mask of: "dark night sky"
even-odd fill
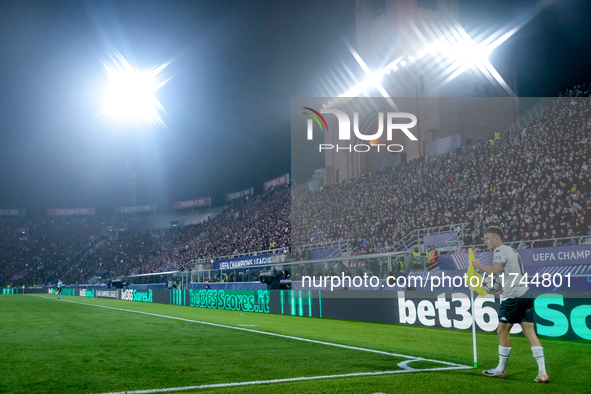
[[[71,207],[128,205],[126,163],[135,153],[143,182],[139,203],[158,203],[162,210],[171,210],[171,201],[212,195],[216,206],[223,203],[223,194],[253,186],[259,191],[263,181],[290,171],[290,97],[313,96],[320,74],[329,71],[335,59],[351,59],[339,33],[354,40],[354,0],[298,1],[36,1],[12,1],[0,2],[0,208],[23,208],[42,214],[47,207]],[[553,96],[575,84],[591,81],[584,71],[591,69],[588,45],[591,5],[583,1],[562,1],[548,7],[492,54],[491,61],[509,63],[517,68],[520,96]],[[175,58],[167,70],[174,76],[157,94],[166,111],[167,129],[140,128],[100,118],[100,90],[106,79],[99,59],[112,45],[135,66],[143,69],[170,58]],[[538,2],[491,1],[485,2],[464,1],[461,22],[468,30],[482,24],[501,25]]]

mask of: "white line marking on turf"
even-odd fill
[[[134,310],[80,302],[64,299],[64,301],[78,304],[134,313],[213,326],[239,330],[273,336],[343,348],[369,352],[399,357],[409,358],[410,359],[397,364],[402,370],[388,371],[367,372],[344,374],[315,376],[253,381],[199,385],[169,388],[139,390],[105,393],[106,394],[144,394],[164,392],[192,390],[201,389],[230,387],[254,385],[291,382],[350,377],[369,376],[385,375],[416,372],[422,372],[463,369],[471,369],[471,366],[464,365],[448,362],[381,351],[309,339],[232,326],[194,320]],[[426,361],[443,364],[451,365],[447,367],[416,369],[408,366],[408,363],[416,361]]]
[[[140,311],[94,304],[86,303],[63,299],[63,301],[78,304],[108,309],[128,312],[182,321],[232,329],[272,336],[284,338],[336,347],[373,353],[397,357],[413,359],[412,361],[427,361],[451,366],[461,368],[471,368],[473,367],[455,363],[419,357],[387,352],[378,350],[358,347],[310,339],[262,331],[241,327],[231,326],[220,324],[195,320],[172,316],[163,315]]]
[[[418,360],[414,360],[410,359],[412,360],[407,360],[399,363],[397,364],[399,368],[410,371],[414,371],[415,369],[412,367],[408,366],[408,363],[415,361],[417,361]]]
[[[245,324],[238,324],[238,326],[245,327],[255,327],[255,325]]]
[[[381,371],[373,372],[366,372],[345,374],[327,375],[278,379],[253,381],[229,383],[209,384],[193,386],[176,387],[172,388],[152,389],[103,393],[104,394],[143,394],[165,392],[201,389],[230,387],[279,383],[325,379],[340,378],[366,376],[386,375],[412,372],[435,371],[461,369],[469,369],[469,366],[461,366],[459,367],[447,367],[410,370]]]

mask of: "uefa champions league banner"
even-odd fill
[[[522,258],[524,265],[544,266],[553,265],[586,265],[591,264],[591,244],[584,244],[582,245],[576,245],[556,247],[527,249],[519,249],[518,252]]]
[[[178,201],[173,202],[173,210],[185,209],[200,208],[207,207],[211,206],[211,197],[204,197],[192,200]]]
[[[122,206],[114,207],[114,213],[117,214],[141,213],[156,213],[157,205],[155,204],[147,204],[149,205],[131,206]]]
[[[67,208],[63,209],[53,208],[49,208],[47,212],[47,216],[95,216],[95,207],[89,207],[87,208]]]
[[[26,216],[26,209],[0,209],[0,216]]]
[[[99,298],[103,298],[120,299],[120,291],[117,289],[94,289],[94,297]]]
[[[517,251],[521,257],[525,267],[556,266],[564,266],[587,265],[591,264],[591,244],[584,244],[582,245],[576,245],[556,247],[525,249],[518,249]],[[449,255],[440,255],[440,269],[445,271],[452,270],[467,270],[468,266],[468,253],[456,253]],[[484,265],[492,265],[493,252],[489,251],[475,252],[475,257],[481,261]]]
[[[254,194],[254,189],[252,186],[251,188],[236,192],[226,194],[226,201],[229,202],[235,200],[255,195]]]
[[[263,190],[266,191],[272,187],[277,187],[285,185],[289,185],[290,181],[290,174],[288,173],[281,176],[268,181],[264,182],[263,186]]]
[[[271,255],[258,255],[256,256],[239,257],[232,259],[222,259],[214,261],[214,269],[231,269],[246,268],[259,265],[265,265],[271,263]]]

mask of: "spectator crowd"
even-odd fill
[[[464,245],[481,244],[484,229],[492,224],[503,228],[507,241],[553,240],[590,234],[591,221],[591,108],[586,87],[577,86],[548,107],[543,113],[516,134],[505,133],[503,138],[480,142],[437,157],[417,159],[382,172],[374,172],[330,186],[314,193],[290,193],[289,187],[282,187],[231,205],[215,216],[197,224],[146,231],[117,231],[116,218],[56,217],[40,218],[0,217],[0,286],[22,282],[39,284],[48,281],[58,272],[66,283],[83,283],[95,275],[111,278],[133,274],[168,271],[188,268],[191,261],[282,248],[340,240],[348,240],[356,254],[370,254],[395,250],[404,236],[415,229],[468,223]]]
[[[64,217],[31,219],[18,217],[13,218],[7,217],[1,218],[0,235],[3,247],[0,251],[0,284],[24,282],[40,284],[52,280],[58,273],[66,283],[85,283],[94,276],[106,277],[118,277],[135,274],[175,270],[187,268],[190,261],[281,248],[290,247],[290,188],[282,187],[251,199],[231,205],[218,215],[201,223],[156,230],[138,231],[119,231],[126,226],[123,218],[118,225],[116,219],[80,218],[68,218]],[[20,233],[24,228],[26,236]]]
[[[556,101],[521,133],[496,140],[483,141],[434,158],[417,159],[380,173],[369,173],[357,179],[346,180],[339,184],[326,187],[320,192],[307,194],[294,199],[292,205],[292,236],[294,245],[341,240],[348,240],[359,255],[394,250],[403,236],[416,229],[467,223],[470,230],[463,241],[466,245],[481,244],[484,229],[492,224],[503,227],[507,240],[541,240],[587,235],[591,224],[591,107],[588,98],[563,98]],[[568,93],[569,96],[582,95],[585,91],[578,87]]]
[[[40,284],[47,280],[49,275],[68,265],[94,243],[112,223],[103,219],[91,217],[51,217],[45,218],[1,217],[0,222],[0,242],[2,246],[0,250],[0,285],[8,283],[11,278],[18,283],[21,278],[28,283]]]
[[[107,240],[95,249],[84,266],[91,272],[101,270],[109,272],[111,276],[117,276],[184,269],[188,267],[189,262],[199,259],[212,259],[216,257],[236,255],[266,250],[290,247],[290,200],[289,188],[284,187],[232,205],[216,216],[202,223],[168,229],[164,231],[118,232],[117,238]]]

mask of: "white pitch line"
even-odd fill
[[[279,334],[233,326],[229,326],[220,324],[152,313],[80,302],[62,299],[64,301],[84,305],[108,309],[147,315],[213,326],[238,330],[279,337],[336,347],[399,357],[410,359],[397,364],[402,370],[388,371],[365,372],[345,374],[327,375],[278,379],[254,381],[226,383],[200,385],[168,388],[127,391],[104,393],[105,394],[144,394],[177,391],[243,386],[290,382],[352,377],[385,375],[405,373],[449,370],[466,369],[473,368],[470,366],[437,360],[386,352],[377,350],[357,347]],[[417,369],[408,366],[408,364],[417,361],[425,361],[449,365],[448,367]]]
[[[408,367],[408,363],[416,361],[411,359],[412,360],[408,360],[398,363],[398,365],[397,366],[402,369],[409,371],[414,371],[415,369],[409,366]]]
[[[231,326],[215,323],[201,321],[183,318],[127,309],[80,302],[70,300],[62,299],[62,301],[78,304],[91,306],[108,309],[128,312],[183,321],[194,323],[237,330],[272,336],[284,338],[336,347],[373,353],[385,355],[412,359],[412,361],[424,361],[437,363],[447,365],[454,367],[469,368],[473,367],[455,363],[412,356],[359,347],[352,346],[322,341],[280,334],[257,330],[241,327]]]
[[[372,372],[365,372],[345,374],[327,375],[305,377],[301,377],[278,379],[241,382],[230,383],[210,384],[169,388],[128,391],[101,393],[104,394],[143,394],[165,392],[190,390],[214,388],[220,388],[242,386],[267,384],[314,380],[323,379],[341,378],[365,376],[371,376],[397,374],[403,373],[436,371],[462,369],[469,369],[472,367],[466,366],[460,366],[456,367],[447,367],[423,369],[409,370],[382,371]]]

